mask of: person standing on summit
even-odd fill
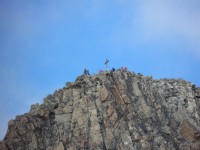
[[[87,75],[87,69],[85,67],[84,71],[84,75]]]

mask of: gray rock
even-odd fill
[[[31,111],[21,116],[17,116],[15,120],[10,120],[8,124],[8,130],[4,138],[0,143],[0,150],[65,150],[92,149],[112,150],[117,149],[121,150],[156,149],[161,150],[170,149],[196,150],[200,149],[200,89],[190,82],[179,79],[165,79],[155,80],[151,77],[146,77],[141,74],[136,75],[134,72],[125,72],[120,69],[110,74],[103,74],[92,76],[78,76],[75,82],[67,82],[66,86],[62,89],[56,90],[53,94],[46,97],[43,104],[36,104],[31,106]]]

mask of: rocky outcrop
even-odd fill
[[[0,143],[0,150],[67,150],[90,149],[114,150],[118,149],[123,150],[145,150],[149,149],[168,150],[200,150],[200,89],[190,82],[179,79],[165,79],[155,80],[150,77],[146,77],[141,74],[135,74],[132,72],[125,72],[121,69],[110,73],[91,76],[79,76],[74,83],[67,83],[65,87],[54,92],[54,94],[47,96],[42,104],[31,105],[31,111],[21,116],[17,116],[15,120],[10,120],[8,124],[8,130],[4,138]]]

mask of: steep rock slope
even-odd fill
[[[56,91],[52,95],[48,95],[44,100],[43,104],[32,105],[30,112],[20,116],[17,116],[15,120],[10,120],[8,124],[8,130],[4,138],[0,143],[0,150],[67,150],[90,149],[114,150],[118,149],[122,150],[161,149],[178,150],[176,149],[186,150],[193,149],[200,150],[200,121],[199,117],[200,113],[200,89],[190,82],[179,79],[165,79],[155,80],[150,77],[146,77],[141,74],[136,75],[132,72],[127,72],[120,69],[108,74],[103,73],[99,75],[89,76],[82,75],[78,77],[74,83],[67,83],[65,87]]]

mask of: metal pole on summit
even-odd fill
[[[109,61],[106,57],[106,63],[105,61],[106,67],[106,72],[108,72],[108,63]]]

